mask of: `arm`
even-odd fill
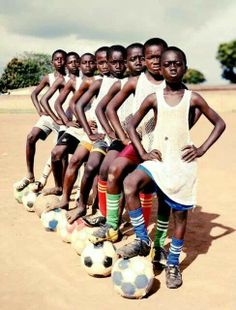
[[[99,91],[101,86],[102,80],[96,80],[89,88],[79,100],[76,105],[75,110],[76,114],[78,118],[79,122],[84,129],[90,140],[96,140],[102,137],[100,136],[102,135],[96,135],[92,134],[92,132],[88,122],[85,115],[85,107],[89,104],[93,97],[98,95]]]
[[[134,94],[137,82],[137,78],[131,78],[122,88],[109,103],[109,104],[106,111],[109,118],[109,120],[113,127],[115,131],[115,132],[121,141],[125,144],[127,144],[127,136],[121,125],[117,112],[119,108],[132,93]]]
[[[138,152],[140,156],[144,161],[147,160],[157,159],[161,161],[161,153],[157,150],[153,150],[149,153],[146,152],[141,143],[140,138],[136,130],[136,129],[144,117],[148,112],[151,109],[153,109],[155,115],[157,115],[157,102],[155,93],[150,95],[149,96],[148,95],[142,103],[138,111],[136,112],[131,120],[128,125],[128,133],[131,140]]]
[[[42,97],[40,102],[45,110],[52,119],[57,123],[61,122],[60,121],[59,119],[52,110],[48,102],[50,98],[54,95],[55,92],[61,88],[64,84],[64,78],[62,77],[60,77],[56,79],[56,80],[43,97]]]
[[[117,137],[116,136],[107,119],[105,112],[107,106],[114,96],[120,91],[121,87],[121,83],[120,81],[116,81],[112,86],[108,92],[107,95],[104,96],[100,102],[99,102],[95,111],[99,121],[102,126],[108,135],[111,139],[115,139]]]
[[[40,82],[39,84],[34,90],[31,95],[31,99],[37,111],[40,116],[44,114],[45,113],[42,108],[39,102],[38,97],[38,96],[43,89],[48,86],[49,86],[49,82],[48,75],[46,75]]]
[[[190,162],[194,160],[195,158],[203,156],[207,151],[218,139],[221,135],[225,129],[226,125],[222,118],[212,109],[200,95],[196,93],[192,93],[191,102],[191,107],[195,107],[199,109],[214,126],[214,127],[207,139],[205,140],[203,144],[199,147],[198,148],[193,145],[190,145],[186,146],[181,150],[185,153],[183,153],[182,158],[184,161]]]
[[[65,85],[64,87],[57,98],[54,105],[56,111],[58,115],[66,126],[69,121],[70,123],[70,119],[68,117],[68,113],[66,113],[62,107],[63,104],[66,100],[68,96],[71,91],[74,91],[74,84],[73,80],[70,79]]]

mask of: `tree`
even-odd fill
[[[228,80],[232,83],[236,83],[236,40],[234,40],[227,43],[223,43],[219,45],[217,53],[216,58],[221,64],[223,72],[222,71],[222,76],[223,78]]]
[[[189,68],[185,74],[183,80],[184,83],[193,84],[199,84],[205,82],[206,80],[204,76],[200,71],[193,69]]]
[[[20,88],[37,85],[43,76],[48,73],[52,70],[51,63],[50,55],[43,54],[25,53],[19,57],[14,57],[7,65],[1,77],[0,82],[0,92],[5,92],[9,89],[15,89]]]

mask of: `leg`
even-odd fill
[[[42,175],[41,176],[39,180],[34,183],[34,188],[33,186],[32,191],[36,192],[36,193],[41,191],[45,186],[47,182],[49,176],[51,172],[51,156],[50,156],[45,165],[43,169]]]
[[[79,199],[77,202],[77,208],[68,212],[67,217],[69,223],[73,223],[76,219],[86,214],[86,211],[89,194],[91,190],[95,176],[97,175],[99,168],[104,157],[104,154],[103,154],[99,152],[92,152],[89,157],[85,167],[84,174],[81,181],[80,188],[80,194]]]
[[[20,181],[19,182],[16,187],[17,190],[23,190],[29,183],[33,183],[34,181],[34,161],[36,149],[36,144],[37,142],[40,138],[45,139],[44,131],[37,127],[33,127],[30,133],[28,134],[26,142],[26,158],[27,172],[27,176]]]
[[[55,186],[55,187],[47,189],[44,191],[44,195],[60,195],[62,194],[63,184],[63,157],[67,156],[68,152],[68,146],[66,145],[56,145],[53,149],[51,153],[51,165],[54,178]]]
[[[174,231],[170,247],[169,254],[167,259],[166,274],[166,284],[168,288],[173,288],[171,289],[177,288],[182,285],[182,276],[179,267],[179,259],[181,251],[183,247],[185,231],[186,231],[187,219],[187,210],[183,211],[181,211],[173,209],[174,227]]]
[[[57,206],[51,206],[53,207],[49,210],[53,209],[58,208],[68,209],[69,205],[70,196],[73,188],[73,186],[77,178],[79,168],[80,168],[83,163],[87,160],[89,153],[88,149],[81,145],[79,145],[70,160],[68,167],[66,171],[65,177],[63,185],[63,193],[61,201]]]

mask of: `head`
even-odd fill
[[[166,49],[162,54],[161,59],[161,68],[163,76],[166,81],[170,83],[176,83],[181,82],[183,77],[186,72],[187,68],[187,62],[185,53],[180,49],[178,47],[172,46]]]
[[[152,75],[157,76],[161,76],[160,63],[160,59],[162,54],[167,47],[168,47],[166,42],[162,39],[158,38],[153,38],[151,39],[150,39],[144,43],[144,50],[145,64],[147,69]]]
[[[108,60],[109,70],[112,76],[116,77],[117,78],[122,78],[124,73],[126,69],[125,63],[126,59],[126,50],[123,46],[119,45],[114,45],[110,47],[107,54]]]
[[[80,69],[82,72],[84,76],[88,76],[89,77],[93,76],[96,69],[96,67],[95,56],[93,54],[89,53],[86,53],[82,55],[80,61]]]
[[[133,43],[126,48],[127,52],[127,63],[126,61],[128,72],[129,70],[130,75],[135,76],[140,74],[144,69],[145,65],[144,61],[143,46],[141,43]]]
[[[96,50],[95,54],[97,69],[99,72],[99,74],[103,76],[104,75],[108,76],[110,72],[109,71],[108,61],[107,58],[107,54],[109,47],[105,46],[103,46]]]
[[[69,74],[73,74],[78,75],[79,73],[80,58],[78,54],[75,52],[68,52],[66,58],[66,67],[69,73]]]
[[[55,70],[57,71],[64,72],[65,70],[66,57],[67,53],[63,50],[61,49],[57,49],[59,50],[54,51],[52,55],[52,64]]]

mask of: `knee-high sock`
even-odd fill
[[[51,155],[50,157],[47,161],[45,165],[43,170],[42,175],[39,180],[40,183],[41,181],[41,184],[45,185],[49,176],[51,172]]]
[[[119,205],[121,194],[111,194],[107,193],[106,195],[107,213],[107,224],[111,225],[114,229],[116,229],[118,228],[119,220]]]
[[[149,223],[152,207],[153,198],[153,194],[151,193],[139,193],[140,201],[142,207],[143,215],[145,223],[146,228],[147,227]]]
[[[150,241],[147,230],[145,226],[144,218],[143,215],[142,208],[138,208],[138,209],[130,211],[129,212],[130,219],[133,226],[136,237],[144,241],[149,244],[150,242]]]
[[[179,240],[172,237],[172,241],[171,242],[168,256],[167,260],[167,264],[170,265],[179,265],[179,259],[181,251],[183,247],[184,240]]]
[[[157,222],[155,235],[154,240],[154,248],[164,247],[165,241],[166,239],[169,222],[169,215],[166,215],[158,214],[158,217]]]
[[[100,178],[98,178],[98,201],[99,209],[101,213],[105,218],[106,214],[106,208],[107,210],[106,203],[106,197],[107,185],[107,181],[100,180]]]

